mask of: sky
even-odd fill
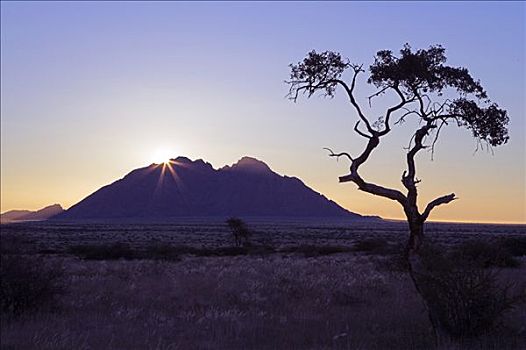
[[[13,209],[37,209],[56,202],[67,208],[96,190],[120,178],[133,169],[151,164],[162,154],[204,159],[217,168],[231,164],[246,154],[264,161],[277,173],[300,177],[306,184],[351,211],[401,220],[404,214],[397,203],[359,191],[353,183],[338,184],[338,176],[347,174],[348,163],[329,158],[323,146],[356,154],[363,149],[363,140],[351,130],[358,118],[340,90],[333,99],[314,97],[293,103],[286,98],[290,63],[299,62],[311,49],[337,51],[355,63],[370,65],[377,50],[389,49],[397,52],[406,42],[416,49],[440,43],[447,49],[448,64],[467,67],[475,78],[480,79],[490,98],[508,111],[510,118],[510,142],[491,151],[475,151],[477,145],[469,131],[450,126],[443,130],[432,161],[429,151],[418,155],[419,201],[421,207],[438,196],[454,192],[459,199],[434,210],[429,220],[452,221],[526,223],[525,125],[526,3],[520,2],[1,2],[1,212]],[[411,122],[393,129],[361,170],[364,179],[400,189],[406,146],[417,125]],[[372,90],[364,74],[357,84],[357,96],[367,113],[379,115],[392,100],[378,98],[370,109],[366,97]]]

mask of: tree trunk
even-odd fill
[[[408,218],[410,234],[406,252],[406,258],[410,276],[417,292],[421,298],[425,308],[434,333],[436,347],[439,349],[448,349],[452,344],[452,340],[439,318],[438,311],[425,292],[425,286],[422,277],[431,273],[428,268],[424,263],[421,255],[421,251],[424,243],[424,223],[419,216]]]

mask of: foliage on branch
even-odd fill
[[[305,94],[309,97],[318,92],[325,96],[333,97],[338,86],[344,90],[358,117],[354,130],[360,136],[368,139],[365,149],[356,156],[346,152],[333,152],[329,149],[331,157],[346,156],[350,162],[350,173],[340,177],[340,182],[352,181],[363,191],[399,202],[409,220],[417,224],[423,223],[435,207],[449,203],[457,198],[453,193],[439,197],[429,203],[423,212],[418,211],[417,200],[417,184],[422,181],[416,177],[415,157],[420,150],[427,149],[433,151],[443,126],[452,123],[470,130],[475,138],[489,146],[498,146],[506,143],[509,139],[507,127],[509,119],[506,111],[490,100],[480,81],[474,79],[466,68],[448,66],[444,47],[436,45],[414,51],[406,43],[396,56],[391,50],[378,51],[374,62],[369,68],[368,83],[374,85],[378,90],[369,97],[369,104],[373,98],[389,93],[394,94],[400,101],[387,109],[383,115],[368,116],[355,97],[355,88],[358,75],[365,72],[361,65],[352,64],[338,53],[330,51],[319,53],[315,51],[309,52],[303,61],[290,65],[289,96],[295,102],[300,94]],[[401,179],[407,193],[366,182],[359,174],[359,167],[365,163],[380,143],[381,138],[388,134],[394,124],[401,125],[406,118],[417,118],[419,125],[410,140],[407,150],[407,169],[403,173]],[[352,73],[347,81],[344,75],[347,70]]]
[[[357,76],[364,71],[361,66],[351,64],[338,53],[327,51],[319,54],[312,50],[302,62],[290,65],[291,71],[289,97],[296,102],[299,93],[306,93],[310,97],[317,92],[333,98],[337,86],[344,89],[358,117],[353,131],[367,140],[365,147],[357,156],[346,152],[334,152],[328,148],[329,156],[338,158],[344,156],[350,160],[349,174],[339,177],[340,182],[354,182],[360,190],[395,201],[401,204],[407,219],[410,232],[406,253],[410,275],[418,292],[424,299],[436,337],[437,345],[441,344],[441,339],[447,332],[451,337],[476,334],[491,328],[499,317],[511,304],[506,290],[494,287],[494,277],[484,273],[474,274],[459,274],[454,270],[443,279],[426,266],[424,256],[420,254],[424,239],[424,223],[434,208],[447,204],[457,199],[454,193],[440,196],[428,203],[423,211],[419,210],[417,185],[422,181],[417,177],[416,160],[417,153],[427,148],[433,151],[442,127],[452,122],[471,130],[474,137],[490,146],[496,146],[506,143],[509,139],[507,127],[509,120],[506,111],[491,102],[480,82],[474,79],[466,68],[446,66],[445,48],[437,45],[415,51],[406,43],[397,57],[389,50],[382,50],[376,54],[374,63],[369,67],[370,75],[367,81],[378,89],[369,99],[369,105],[373,98],[389,93],[394,94],[400,101],[386,109],[384,116],[368,116],[355,98],[355,88]],[[406,167],[401,176],[401,182],[406,192],[368,182],[360,174],[360,167],[369,160],[372,153],[379,145],[383,137],[390,133],[392,118],[397,118],[394,124],[400,125],[407,118],[417,118],[418,126],[412,135],[406,153]],[[352,68],[352,76],[349,84],[344,81],[343,74],[348,68]],[[469,322],[472,314],[477,315],[476,322]]]
[[[400,57],[395,57],[391,50],[383,50],[378,52],[375,58],[375,63],[370,66],[371,75],[367,81],[380,88],[393,87],[401,87],[407,94],[412,95],[416,89],[425,92],[435,92],[441,94],[443,90],[449,87],[455,87],[460,94],[475,94],[478,98],[485,99],[487,95],[479,81],[475,81],[466,68],[460,68],[443,65],[447,59],[445,55],[445,49],[439,45],[431,46],[428,50],[422,49],[412,52],[411,48],[407,43],[400,51]]]
[[[455,120],[458,125],[471,130],[474,137],[494,147],[505,143],[509,140],[507,128],[509,119],[505,110],[499,108],[497,104],[490,101],[485,90],[479,81],[474,79],[466,68],[448,66],[444,48],[439,45],[414,51],[406,43],[397,57],[391,50],[382,50],[377,52],[374,63],[368,68],[370,73],[367,82],[380,89],[370,97],[378,96],[391,91],[397,94],[401,100],[400,104],[388,110],[385,118],[380,117],[381,123],[367,120],[355,101],[353,95],[357,74],[364,72],[361,65],[352,64],[338,53],[330,51],[319,53],[313,50],[300,62],[290,65],[291,71],[290,80],[286,82],[290,85],[289,97],[296,101],[300,93],[306,93],[309,98],[317,92],[332,98],[339,83],[349,95],[360,117],[368,127],[370,133],[377,131],[383,135],[390,131],[389,118],[391,113],[402,109],[406,112],[398,119],[403,121],[406,116],[416,115],[434,128],[440,124]],[[458,98],[438,100],[449,89],[458,92]],[[341,77],[349,67],[354,73],[350,86]],[[467,99],[471,95],[475,99]],[[436,98],[429,96],[433,93]],[[380,130],[383,125],[384,131]]]
[[[295,100],[302,89],[310,98],[317,90],[324,90],[324,94],[331,97],[334,96],[334,92],[337,84],[336,80],[340,78],[342,74],[351,64],[347,60],[343,59],[339,53],[328,51],[318,53],[313,49],[303,61],[295,65],[290,63],[291,72],[290,81],[286,82],[291,84],[291,98]]]
[[[449,113],[458,117],[459,125],[464,126],[471,129],[474,137],[487,142],[492,146],[497,146],[506,143],[509,139],[507,127],[509,120],[506,110],[499,109],[497,104],[493,103],[488,108],[480,107],[475,101],[462,98],[453,101],[449,107]]]

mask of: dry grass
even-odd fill
[[[2,343],[4,347],[25,348],[94,348],[147,349],[151,348],[204,349],[212,348],[231,349],[264,349],[377,348],[404,349],[409,344],[429,345],[429,332],[424,315],[410,285],[404,276],[376,272],[374,266],[367,258],[327,257],[312,259],[282,256],[264,257],[190,258],[178,263],[147,261],[115,261],[91,262],[68,259],[69,293],[64,296],[61,312],[32,315],[2,325]]]
[[[13,321],[1,318],[2,349],[427,349],[433,348],[433,339],[427,316],[407,274],[393,263],[394,256],[390,253],[384,256],[367,252],[353,251],[354,243],[362,239],[359,234],[351,240],[342,228],[292,228],[284,225],[279,234],[264,236],[261,226],[254,240],[274,245],[276,251],[258,255],[212,256],[177,255],[177,259],[87,260],[66,254],[70,237],[49,232],[48,242],[42,233],[36,231],[30,240],[37,245],[36,251],[52,247],[61,254],[48,256],[47,259],[58,260],[65,269],[66,288],[56,309],[24,314]],[[507,313],[505,321],[508,327],[462,343],[461,349],[526,349],[525,307]],[[221,231],[215,241],[207,233],[182,243],[176,235],[151,251],[161,256],[174,253],[165,244],[208,247],[212,250],[222,246]],[[525,281],[526,269],[522,256],[522,267],[513,269],[502,269],[500,275],[504,281]],[[152,239],[139,238],[136,229],[126,243],[132,250],[138,247],[152,247]],[[294,242],[278,239],[284,232],[308,238]],[[366,237],[385,237],[396,244],[398,238],[381,230]],[[303,241],[309,248],[306,252],[296,249]],[[109,233],[90,231],[90,235],[104,235]],[[224,240],[232,240],[225,229]],[[330,254],[309,254],[314,251]],[[146,230],[145,235],[156,235]]]

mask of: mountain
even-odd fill
[[[12,210],[4,213],[0,214],[0,222],[5,223],[18,220],[24,216],[33,212],[26,210]]]
[[[60,204],[53,204],[55,205],[51,205],[44,208],[27,214],[22,217],[22,220],[45,220],[63,212],[64,210],[61,206]]]
[[[181,217],[225,217],[229,216],[250,217],[334,217],[356,219],[365,218],[359,215],[348,211],[329,199],[306,186],[299,178],[282,176],[272,171],[267,164],[254,158],[244,157],[234,164],[216,170],[210,164],[200,159],[193,161],[185,157],[179,157],[164,164],[155,164],[134,170],[121,179],[96,191],[55,218],[65,220],[104,219],[139,219],[143,218],[162,219]]]
[[[54,204],[36,211],[22,210],[12,210],[7,212],[0,215],[0,222],[5,223],[17,221],[26,221],[45,220],[63,212],[63,208],[58,204]]]

